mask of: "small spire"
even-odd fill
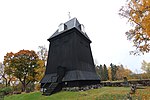
[[[68,18],[71,19],[71,16],[69,11],[68,14]]]

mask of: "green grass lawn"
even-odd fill
[[[86,91],[78,92],[74,92],[62,91],[58,93],[54,94],[50,96],[43,96],[42,93],[38,92],[27,93],[15,95],[5,96],[4,100],[122,100],[127,98],[127,94],[130,92],[130,88],[128,87],[103,87],[99,89],[94,89]],[[134,100],[136,99],[141,100],[150,100],[150,87],[146,87],[145,89],[137,89],[136,93],[132,95],[133,99]]]

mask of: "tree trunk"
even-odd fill
[[[7,79],[4,75],[2,76],[5,80],[5,86],[7,87],[8,86],[7,81]]]
[[[7,85],[10,86],[11,79],[9,79]]]
[[[22,84],[22,92],[25,92],[26,90],[26,86],[25,82],[21,82]]]
[[[6,82],[5,83],[6,88],[8,86],[7,81],[7,79],[5,79]]]
[[[25,80],[24,78],[23,82],[19,76],[19,81],[21,82],[22,86],[22,92],[25,92],[26,88],[26,85]]]

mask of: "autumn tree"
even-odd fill
[[[37,73],[36,73],[35,69],[37,68],[38,64],[37,65],[38,58],[37,53],[36,55],[35,51],[31,50],[32,51],[26,50],[21,50],[18,52],[13,54],[13,53],[8,54],[10,55],[6,54],[6,56],[4,58],[4,64],[8,66],[8,68],[12,69],[7,72],[8,76],[9,74],[9,73],[16,77],[22,84],[23,88],[22,86],[22,91],[25,91],[28,84],[32,82],[35,82],[36,81],[35,77]]]
[[[112,78],[111,71],[111,67],[109,65],[108,70],[108,78],[111,82]]]
[[[121,64],[122,65],[118,65],[117,72],[116,71],[116,76],[117,80],[123,80],[125,76],[126,77],[128,78],[132,73],[132,71],[127,68],[126,68]]]
[[[119,80],[123,80],[123,77],[125,77],[124,74],[124,68],[121,64],[120,67],[119,65],[116,73],[116,78]]]
[[[14,55],[14,53],[10,52],[11,53],[7,53],[5,57],[4,55],[3,67],[4,67],[3,75],[2,76],[5,82],[6,87],[10,85],[12,79],[14,78],[13,73],[13,68],[11,66],[11,61]]]
[[[38,65],[38,66],[36,70],[37,73],[36,78],[38,81],[39,82],[43,77],[45,72],[47,59],[48,53],[48,51],[46,47],[44,46],[40,46],[38,47],[39,51],[38,50],[37,54],[39,58],[38,63],[37,61]]]
[[[150,74],[150,62],[145,62],[147,61],[143,60],[141,69],[147,73]]]
[[[150,0],[127,0],[126,5],[121,8],[119,12],[119,16],[120,15],[123,17],[127,18],[128,20],[132,25],[132,29],[130,29],[130,30],[126,32],[127,39],[133,42],[134,43],[133,45],[136,49],[133,51],[131,51],[131,54],[135,54],[134,55],[142,53],[142,54],[147,53],[150,51]]]

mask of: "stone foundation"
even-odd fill
[[[61,89],[64,91],[84,91],[92,89],[97,89],[103,87],[99,84],[95,85],[91,85],[82,87],[65,87]]]

